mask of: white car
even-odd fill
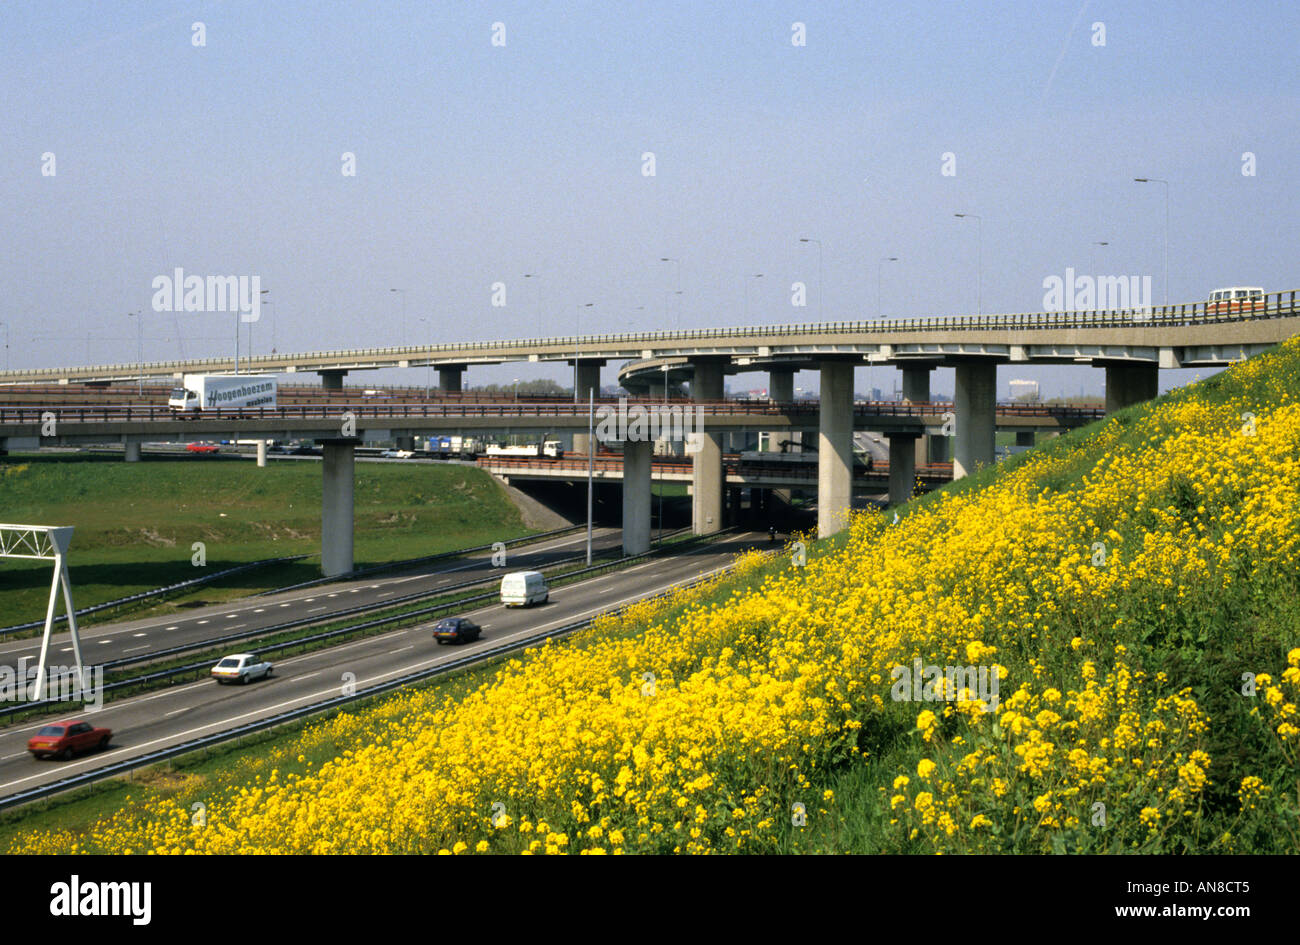
[[[380,456],[384,458],[409,459],[415,455],[414,452],[407,450],[394,449],[381,452]]]
[[[221,684],[232,682],[247,683],[253,679],[271,677],[273,669],[272,663],[261,661],[255,654],[236,654],[222,659],[211,671],[211,675]]]

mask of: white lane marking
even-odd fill
[[[376,596],[379,598],[387,597],[388,596],[392,596],[392,592],[386,592],[378,595]]]
[[[291,606],[291,603],[283,603],[278,606],[281,608],[286,608]]]
[[[192,711],[193,707],[191,706],[186,706],[179,709],[164,713],[164,717],[171,717],[188,711]]]
[[[324,605],[322,607],[311,609],[305,612],[308,613],[312,613],[326,610],[327,609]]]
[[[406,650],[414,649],[414,645],[411,645],[404,647],[393,650],[388,651],[389,654],[392,654],[402,652]]]
[[[198,625],[207,624],[209,621],[205,619],[197,621]]]
[[[169,740],[184,741],[201,731],[238,722],[243,719],[261,714],[272,715],[278,710],[299,703],[320,699],[337,694],[337,686],[330,689],[294,698],[284,702],[223,720],[219,720],[178,734],[168,735],[134,747],[144,749]],[[540,627],[527,627],[499,639],[478,641],[478,648],[507,642],[513,638],[561,626],[586,616],[597,614],[609,609],[608,605],[598,606],[578,614],[562,617]],[[360,689],[395,675],[403,675],[435,665],[439,662],[456,658],[456,654],[441,654],[434,658],[386,672],[378,676],[355,681]],[[173,696],[178,696],[211,682],[201,681],[155,694],[136,697],[120,705],[131,706]],[[706,572],[701,572],[689,577],[681,578],[645,591],[643,596],[649,596],[682,584],[695,578],[709,577],[727,570],[731,565],[725,564]],[[373,639],[363,639],[356,642],[283,661],[283,665],[334,653],[373,642]],[[5,784],[19,785],[40,778],[40,773]],[[90,758],[63,766],[61,770],[68,771],[95,759]],[[46,723],[38,721],[28,730],[33,732]],[[624,572],[614,572],[607,577],[616,577]]]
[[[147,648],[149,648],[150,644],[145,644],[140,646],[129,648],[123,650],[124,653],[130,652]]]
[[[262,613],[264,612],[264,608],[258,608],[253,611],[253,613],[258,614]]]
[[[313,673],[307,674],[301,676],[291,677],[291,681],[295,681],[309,679],[321,675],[323,671],[318,671]]]
[[[315,602],[313,601],[317,598],[311,597],[313,598],[307,598],[302,602],[306,603]]]
[[[60,652],[70,652],[74,649],[71,647],[64,647],[66,648],[62,648]]]
[[[165,628],[166,630],[170,631],[179,629],[180,628],[176,625],[172,625],[174,626],[169,626]]]
[[[140,638],[146,636],[146,633],[141,632],[143,633],[137,633],[133,634],[133,637],[138,638]]]
[[[19,757],[21,757],[29,753],[25,751],[14,754],[5,756],[0,756],[0,760],[8,760]]]
[[[226,619],[235,619],[240,615],[237,613],[233,613],[225,615]]]
[[[113,641],[110,639],[102,639],[97,642],[102,645],[111,643]]]

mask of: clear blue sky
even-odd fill
[[[12,367],[136,360],[132,311],[143,309],[146,359],[223,354],[234,348],[230,315],[152,313],[150,280],[179,266],[195,274],[258,274],[274,302],[254,329],[254,351],[356,346],[402,342],[402,295],[410,343],[571,333],[583,303],[583,332],[675,327],[677,268],[659,257],[681,258],[681,327],[975,312],[977,301],[977,225],[954,212],[982,215],[984,311],[1041,311],[1044,278],[1066,271],[1152,276],[1156,303],[1163,299],[1164,188],[1133,177],[1170,180],[1169,298],[1195,301],[1220,284],[1296,289],[1300,8],[1289,2],[732,3],[291,3],[201,0],[193,3],[7,2],[0,12],[0,261]],[[1047,393],[1101,390],[1099,370],[1003,367],[998,378],[1038,377]],[[564,375],[559,365],[507,366],[471,371],[471,382]],[[424,383],[422,370],[354,380]],[[808,283],[808,307],[791,307],[792,282]],[[491,306],[492,283],[506,283],[507,306]],[[791,45],[793,22],[806,23],[807,46]],[[356,177],[341,174],[342,152],[356,154]],[[55,154],[57,177],[41,176],[43,153]],[[644,151],[656,154],[656,177],[641,175]],[[1255,154],[1256,176],[1242,176],[1242,152]],[[956,177],[941,175],[943,153],[956,155]],[[193,22],[206,25],[206,47],[192,45]],[[493,23],[505,23],[506,46],[492,46]],[[1092,44],[1096,22],[1104,24],[1105,46]],[[758,374],[732,386],[764,386]],[[1191,376],[1165,371],[1166,385]]]

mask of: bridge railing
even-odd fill
[[[359,367],[378,360],[387,363],[407,357],[426,358],[470,352],[518,348],[522,354],[543,350],[561,358],[571,351],[580,358],[584,346],[592,356],[598,355],[600,346],[629,346],[646,342],[686,341],[844,333],[869,334],[910,332],[1020,330],[1028,331],[1067,327],[1090,328],[1106,327],[1125,328],[1181,327],[1297,316],[1297,290],[1268,293],[1259,299],[1187,303],[1154,307],[1150,309],[1099,310],[930,317],[790,325],[514,339],[464,343],[321,351],[255,356],[245,361],[250,371],[295,363],[300,371],[315,370],[302,362],[321,361],[321,369]],[[204,367],[222,370],[231,362],[227,357],[196,360],[118,364],[106,366],[25,370],[0,373],[0,379],[9,374],[73,377],[99,373],[131,377],[133,371],[154,374],[169,372],[201,373]]]
[[[475,419],[537,417],[587,417],[589,405],[570,402],[535,403],[507,401],[491,402],[320,404],[284,405],[272,408],[208,410],[197,414],[180,414],[161,406],[124,404],[98,405],[0,406],[0,424],[29,424],[42,422],[46,413],[53,413],[60,423],[77,422],[244,421],[286,419],[325,419],[337,421],[350,412],[360,419]],[[817,401],[778,402],[737,400],[729,401],[673,401],[668,409],[700,416],[807,416],[817,414],[821,407]],[[955,408],[950,403],[858,402],[854,404],[854,416],[912,418],[919,419],[940,417]],[[995,411],[1002,416],[1041,417],[1086,421],[1105,417],[1104,409],[1048,405],[1000,404]],[[662,401],[605,400],[596,402],[600,409],[615,411],[622,405],[663,408]]]

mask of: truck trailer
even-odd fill
[[[178,413],[195,413],[207,410],[230,409],[274,408],[277,404],[277,381],[274,375],[212,375],[188,374],[183,377],[182,386],[172,390],[168,400],[168,407]]]

